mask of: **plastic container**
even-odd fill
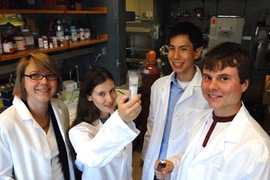
[[[38,47],[40,48],[44,48],[44,44],[43,39],[44,38],[40,37],[38,39]]]
[[[47,36],[43,35],[42,37],[43,41],[43,47],[46,49],[50,48],[49,47],[49,41]]]
[[[80,34],[80,38],[81,42],[83,40],[85,40],[85,32],[83,28],[79,28]]]
[[[14,41],[15,39],[17,50],[19,51],[26,50],[27,44],[26,46],[26,41],[23,35],[19,34],[15,35],[13,37]]]
[[[89,40],[91,37],[91,33],[89,28],[85,28],[84,30],[84,34],[85,40]]]

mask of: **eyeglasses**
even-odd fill
[[[49,74],[45,75],[39,74],[32,74],[28,75],[24,74],[22,75],[31,78],[29,79],[36,80],[42,80],[44,77],[48,80],[55,80],[59,77],[55,74]]]

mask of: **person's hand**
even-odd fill
[[[118,113],[120,117],[121,117],[123,121],[127,123],[132,121],[138,116],[142,109],[141,104],[141,94],[136,95],[135,97],[128,101],[129,95],[130,94],[126,94],[122,96],[118,103]]]
[[[156,160],[156,162],[154,166],[154,172],[156,176],[156,178],[162,180],[166,178],[167,174],[171,173],[174,168],[174,164],[170,161],[169,160],[165,160],[166,166],[161,168],[161,169],[158,170],[158,167],[161,161],[162,160],[157,159],[159,160]]]

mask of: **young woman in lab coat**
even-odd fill
[[[205,110],[198,117],[198,123],[194,126],[188,146],[184,154],[180,154],[176,157],[167,158],[166,163],[166,167],[159,171],[155,171],[157,177],[161,179],[165,178],[166,174],[172,171],[174,167],[180,166],[178,174],[177,180],[191,179],[202,180],[270,180],[270,139],[268,135],[258,123],[251,116],[241,100],[242,93],[247,90],[252,75],[254,64],[254,60],[251,54],[237,43],[225,42],[213,48],[210,52],[205,55],[201,65],[202,69],[203,77],[201,85],[204,97],[207,101],[212,109]],[[157,161],[155,167],[157,167],[159,161]]]
[[[122,96],[118,103],[118,109],[114,113],[117,94],[113,76],[110,72],[103,68],[99,67],[94,67],[88,70],[80,87],[79,99],[78,100],[77,114],[69,133],[70,141],[76,153],[76,164],[79,170],[82,171],[82,175],[81,179],[116,180],[132,180],[132,142],[139,133],[133,121],[139,114],[141,110],[141,95],[139,94],[132,99],[128,101],[128,94]]]

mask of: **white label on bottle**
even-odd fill
[[[3,45],[3,52],[6,53],[10,53],[16,51],[14,50],[14,46],[13,42],[4,42]]]
[[[43,48],[44,46],[43,42],[43,38],[38,38],[38,44],[39,48]]]
[[[80,40],[84,40],[85,38],[85,33],[83,28],[80,28]]]
[[[19,39],[21,40],[16,40],[17,51],[18,50],[25,50],[26,48],[26,43],[24,39]]]
[[[64,32],[62,31],[56,31],[56,36],[58,40],[63,40],[64,38]]]
[[[90,29],[86,28],[84,30],[85,35],[84,33],[85,39],[90,39],[91,34],[90,33]]]
[[[29,46],[30,45],[34,45],[34,40],[33,36],[25,36],[26,45]]]
[[[77,41],[77,34],[76,30],[71,30],[71,33],[72,41]]]

